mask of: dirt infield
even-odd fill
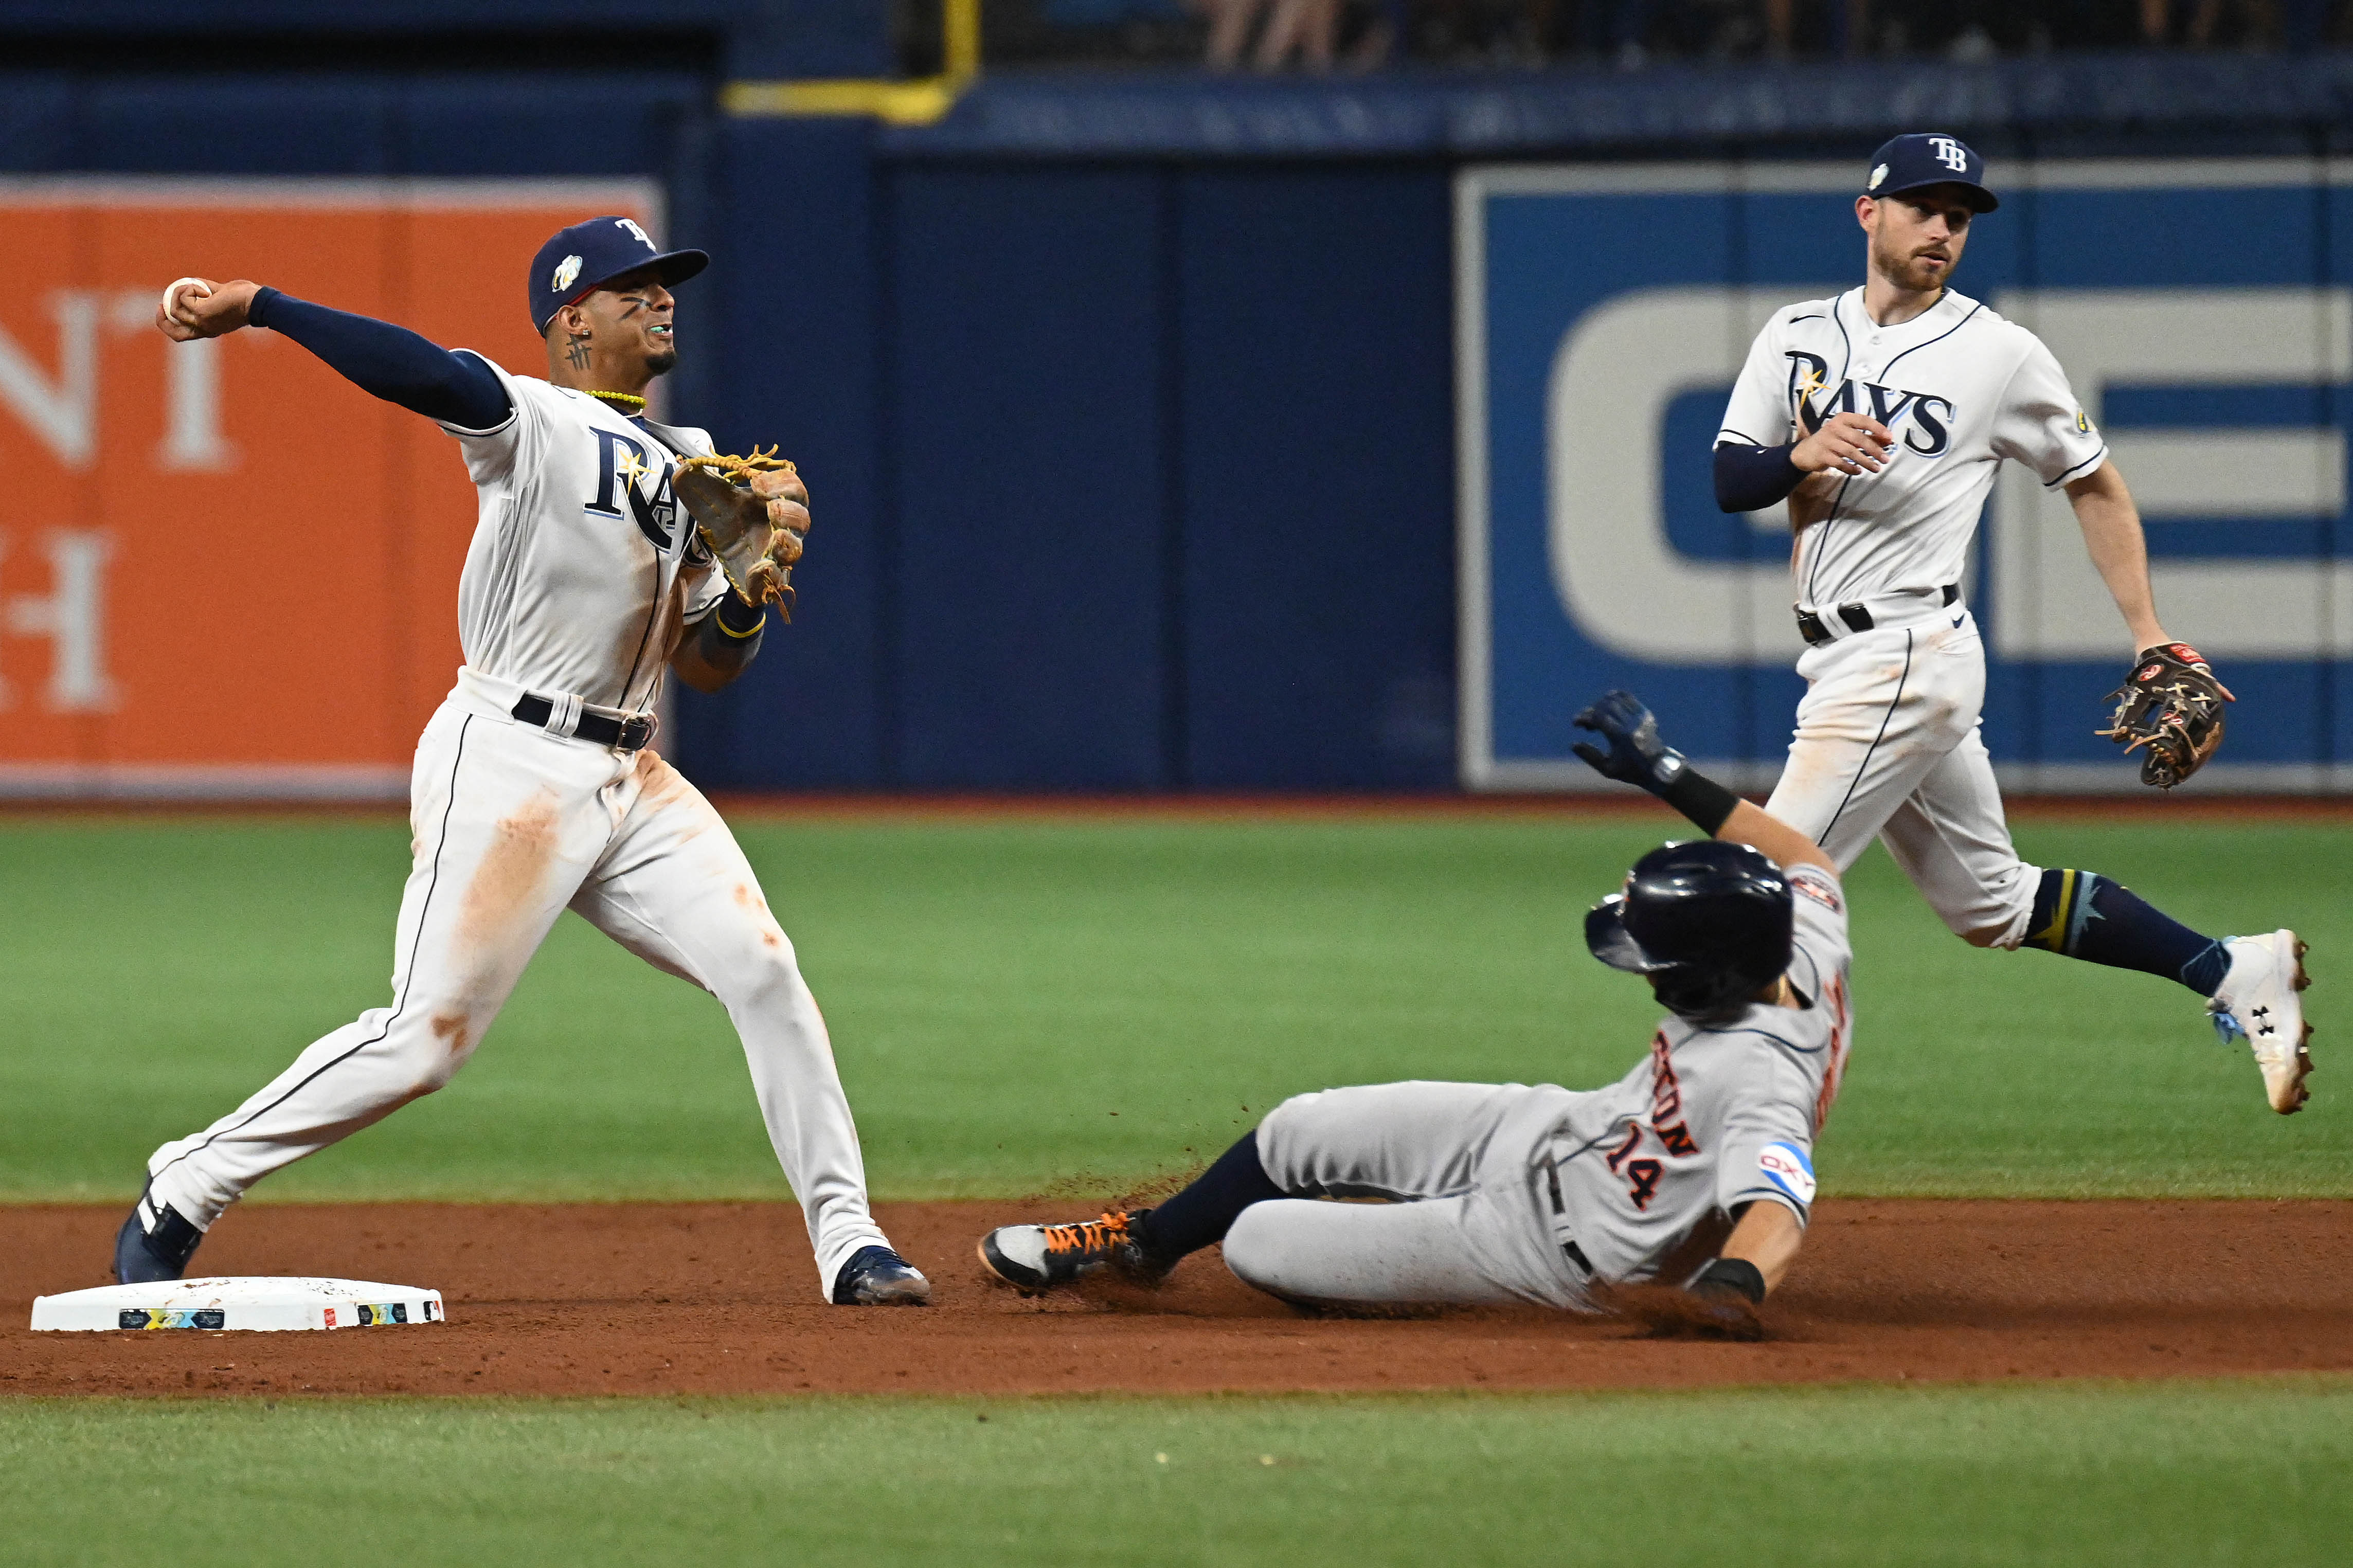
[[[1772,1339],[1754,1345],[1642,1341],[1622,1326],[1542,1313],[1456,1313],[1408,1321],[1308,1319],[1244,1288],[1208,1254],[1187,1261],[1161,1293],[1029,1301],[984,1281],[971,1247],[988,1225],[1039,1216],[1029,1205],[885,1205],[881,1220],[936,1285],[930,1310],[837,1310],[819,1305],[797,1209],[756,1205],[258,1206],[232,1215],[199,1255],[206,1273],[324,1274],[441,1289],[449,1302],[449,1323],[328,1333],[33,1333],[26,1327],[33,1295],[101,1284],[119,1211],[62,1206],[0,1207],[0,1394],[642,1394],[786,1392],[1068,1393],[1678,1386],[1728,1383],[2168,1376],[2353,1368],[2353,1202],[1843,1202],[1820,1206],[1797,1277],[1767,1309]]]

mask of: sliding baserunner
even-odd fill
[[[1577,718],[1604,742],[1577,748],[1602,773],[1649,789],[1713,837],[1651,851],[1586,920],[1587,944],[1608,965],[1644,975],[1667,1011],[1643,1059],[1614,1086],[1577,1093],[1559,1087],[1416,1081],[1326,1090],[1287,1100],[1187,1187],[1155,1208],[1110,1213],[1092,1222],[1003,1226],[979,1241],[980,1258],[996,1276],[1028,1292],[1068,1285],[1098,1269],[1155,1284],[1187,1253],[1221,1241],[1228,1268],[1248,1283],[1287,1300],[1320,1305],[1533,1303],[1584,1311],[1636,1302],[1641,1315],[1745,1339],[1761,1331],[1756,1310],[1796,1258],[1814,1194],[1813,1145],[1838,1089],[1851,1036],[1847,918],[1838,876],[1816,843],[1697,773],[1660,741],[1653,717],[1630,695],[1615,691]]]

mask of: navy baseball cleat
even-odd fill
[[[869,1246],[859,1250],[842,1266],[830,1298],[835,1305],[891,1305],[921,1306],[930,1304],[930,1286],[925,1277],[887,1246]]]
[[[977,1245],[978,1255],[990,1272],[1027,1296],[1073,1282],[1082,1277],[1106,1268],[1134,1285],[1157,1286],[1176,1265],[1149,1253],[1134,1234],[1134,1226],[1148,1210],[1107,1213],[1096,1220],[1061,1225],[1029,1225],[1000,1227],[986,1235]]]
[[[118,1283],[128,1284],[179,1279],[205,1234],[166,1204],[144,1192],[117,1234],[113,1269]]]

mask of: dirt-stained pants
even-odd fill
[[[1923,624],[1875,629],[1810,648],[1797,664],[1810,689],[1800,703],[1788,763],[1765,809],[1816,839],[1843,874],[1876,836],[1950,930],[1979,946],[2014,948],[2023,940],[2042,872],[2021,859],[2012,845],[1979,721],[1986,681],[1983,648],[1973,616],[1957,605],[1933,615]]]
[[[1305,1196],[1257,1203],[1241,1212],[1222,1243],[1226,1264],[1243,1281],[1279,1295],[1314,1302],[1583,1305],[1583,1282],[1569,1271],[1554,1239],[1550,1210],[1540,1196],[1537,1151],[1564,1115],[1571,1097],[1559,1087],[1414,1081],[1334,1089],[1293,1097],[1271,1112],[1255,1133],[1261,1162],[1272,1183],[1290,1194],[1395,1199],[1373,1204],[1321,1201]]]
[[[397,918],[391,1007],[375,1008],[311,1045],[278,1078],[206,1130],[160,1148],[148,1162],[153,1194],[204,1228],[264,1175],[343,1139],[448,1081],[479,1044],[558,916],[567,906],[646,961],[709,990],[725,1005],[742,1040],[773,1147],[805,1210],[823,1292],[852,1252],[885,1240],[869,1213],[860,1148],[820,1012],[733,837],[704,796],[650,750],[632,755],[512,721],[478,684],[463,679],[422,735],[412,780],[413,864]]]

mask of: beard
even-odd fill
[[[649,352],[646,361],[646,369],[650,375],[658,376],[666,374],[675,367],[678,361],[678,353],[673,346]]]
[[[1949,250],[1942,264],[1932,266],[1925,262],[1915,253],[1873,246],[1873,260],[1881,275],[1898,287],[1908,291],[1925,292],[1945,287],[1954,268]]]

